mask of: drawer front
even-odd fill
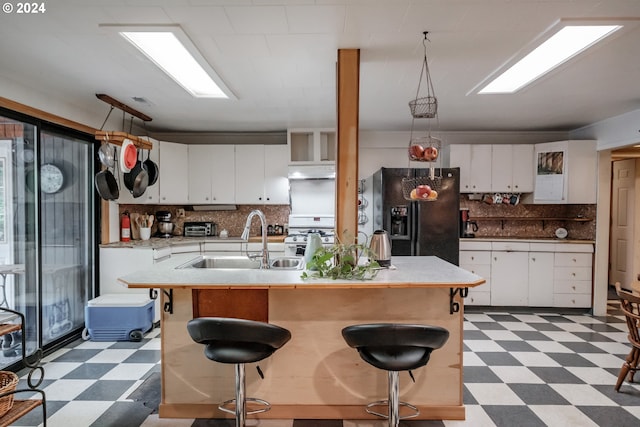
[[[555,266],[568,266],[591,267],[592,265],[592,254],[588,253],[555,253]]]
[[[559,281],[554,281],[554,293],[563,294],[591,294],[592,289],[592,281],[576,280],[563,280]]]
[[[591,267],[554,267],[554,281],[571,280],[582,280],[591,281],[592,277],[592,271]]]
[[[460,251],[460,257],[459,264],[462,265],[464,264],[469,265],[486,264],[491,265],[491,252],[487,251]]]
[[[482,292],[470,289],[468,294],[464,301],[465,305],[484,305],[489,306],[491,303],[490,292]]]
[[[466,265],[461,262],[460,267],[477,275],[487,280],[491,277],[491,265],[480,265],[468,264]],[[485,286],[484,284],[480,286]]]
[[[554,307],[581,308],[586,308],[591,307],[591,294],[554,294]]]

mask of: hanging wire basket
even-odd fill
[[[437,116],[438,102],[435,93],[431,76],[429,71],[427,58],[426,45],[428,32],[424,32],[424,38],[423,42],[424,50],[424,58],[415,98],[409,102],[409,107],[413,118],[434,118]],[[425,82],[426,93],[420,93],[421,86],[424,78]]]
[[[402,179],[402,186],[403,196],[405,200],[413,201],[428,202],[436,201],[438,198],[438,194],[441,189],[442,177],[434,174],[435,169],[433,167],[430,171],[430,176],[425,176],[407,177]]]
[[[433,162],[437,160],[442,146],[442,141],[439,139],[429,135],[425,137],[415,137],[410,139],[408,150],[409,159],[412,161],[427,162]]]
[[[437,113],[438,102],[436,96],[428,96],[414,99],[409,102],[409,106],[411,114],[414,118],[436,118]]]

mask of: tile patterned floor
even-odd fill
[[[640,385],[624,383],[619,394],[613,390],[619,369],[628,351],[626,325],[615,303],[611,304],[608,317],[598,317],[582,314],[567,314],[524,312],[469,311],[465,314],[464,369],[464,397],[467,413],[466,421],[402,421],[401,427],[444,426],[448,427],[579,426],[640,427]],[[52,427],[96,427],[111,426],[232,427],[231,421],[159,419],[155,413],[131,394],[159,369],[159,330],[152,330],[141,343],[77,341],[45,358],[46,379],[43,386],[47,394],[48,425]],[[248,420],[247,426],[264,427],[384,427],[385,421],[327,420]],[[40,424],[40,411],[35,410],[14,425],[19,426],[36,426]]]

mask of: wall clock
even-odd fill
[[[50,164],[43,164],[40,169],[41,181],[41,190],[45,193],[51,194],[58,192],[62,188],[64,181],[64,176],[61,169],[57,166],[49,163]]]

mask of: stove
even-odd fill
[[[334,231],[335,223],[335,219],[334,215],[295,215],[293,214],[289,216],[289,231],[284,241],[285,245],[285,256],[303,256],[306,247],[308,234],[312,233],[316,233],[320,235],[324,246],[329,247],[333,245],[335,241],[335,235]]]

